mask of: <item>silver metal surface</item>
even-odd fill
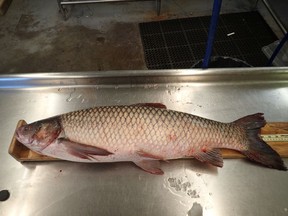
[[[279,19],[278,17],[273,10],[270,5],[268,1],[266,0],[262,0],[263,3],[266,7],[273,18],[285,35],[287,32],[287,30]]]
[[[85,164],[60,161],[56,162],[19,163],[8,154],[8,147],[19,119],[25,119],[28,123],[37,120],[66,112],[94,106],[104,105],[131,104],[145,102],[162,102],[170,109],[188,112],[215,120],[229,122],[245,115],[257,112],[264,112],[268,122],[288,121],[288,68],[248,68],[246,69],[174,70],[156,71],[124,71],[96,73],[69,73],[4,75],[0,77],[0,102],[1,134],[0,169],[1,173],[0,188],[9,190],[11,194],[7,201],[0,203],[0,215],[24,216],[31,215],[146,215],[184,216],[189,215],[214,215],[218,216],[249,215],[253,216],[288,215],[288,172],[277,171],[259,166],[242,159],[224,159],[224,167],[220,169],[192,160],[177,160],[161,164],[165,173],[162,177],[146,173],[130,163],[92,164]],[[287,166],[288,161],[284,159]]]

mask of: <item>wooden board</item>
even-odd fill
[[[21,143],[13,136],[11,143],[9,147],[9,154],[15,158],[16,160],[21,162],[28,161],[52,161],[61,160],[39,154],[32,151],[26,147]],[[277,122],[273,123],[267,123],[266,126],[261,129],[261,135],[270,134],[288,134],[288,122]],[[280,157],[288,157],[288,142],[266,142],[282,156]],[[241,154],[237,152],[232,150],[222,149],[222,152],[223,158],[242,158],[245,157]],[[16,129],[27,123],[23,120],[20,120],[17,125]]]
[[[13,0],[0,0],[0,15],[4,15],[7,11],[12,1]]]

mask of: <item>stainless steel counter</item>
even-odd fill
[[[170,109],[187,112],[220,121],[232,121],[245,115],[264,111],[267,121],[288,121],[288,68],[271,68],[266,69],[248,68],[249,69],[181,70],[147,71],[124,71],[96,73],[66,73],[15,75],[0,76],[0,116],[1,120],[0,171],[0,190],[6,189],[10,191],[10,197],[7,201],[0,203],[0,215],[11,216],[44,215],[139,215],[192,216],[196,215],[243,216],[288,215],[288,173],[262,167],[240,159],[224,159],[224,167],[220,169],[192,160],[177,160],[161,164],[165,174],[161,176],[155,176],[144,172],[131,163],[95,164],[85,164],[60,161],[56,162],[19,163],[8,154],[8,147],[19,119],[24,119],[29,122],[70,111],[93,106],[106,105],[131,104],[145,102],[162,102]],[[284,159],[287,166],[288,159]]]

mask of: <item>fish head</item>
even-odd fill
[[[15,135],[17,140],[23,144],[27,147],[37,152],[40,152],[44,149],[55,140],[56,140],[59,135],[61,132],[61,125],[58,119],[56,118],[50,118],[52,119],[47,119],[39,121],[19,127],[16,131]]]

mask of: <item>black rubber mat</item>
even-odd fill
[[[191,68],[194,63],[204,58],[210,22],[210,16],[198,17],[178,19],[161,21],[157,22],[141,23],[139,25],[142,42],[145,54],[145,60],[148,69],[166,69]],[[260,67],[265,66],[268,60],[262,52],[261,48],[273,42],[278,39],[259,13],[255,12],[250,12],[227,14],[220,15],[212,55],[215,56],[228,56],[246,61],[249,65]]]

